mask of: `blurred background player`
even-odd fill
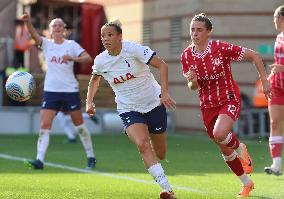
[[[255,65],[260,77],[266,97],[270,97],[271,91],[270,85],[267,79],[267,75],[261,58],[255,51],[238,46],[220,41],[211,40],[210,36],[212,32],[213,26],[210,19],[203,13],[193,16],[190,26],[190,32],[192,44],[183,51],[181,58],[184,76],[189,80],[188,86],[194,90],[198,89],[201,110],[205,127],[208,135],[218,146],[227,165],[240,179],[243,184],[239,193],[238,197],[248,197],[254,186],[254,184],[247,174],[251,173],[253,169],[251,159],[244,144],[240,142],[236,135],[232,131],[233,126],[240,114],[241,106],[241,101],[240,92],[238,87],[232,76],[231,67],[231,61],[236,60],[240,61],[244,58],[252,61]]]
[[[57,113],[56,117],[58,120],[60,125],[63,129],[63,130],[67,137],[68,141],[68,143],[76,143],[77,139],[76,141],[76,132],[73,125],[70,122],[71,117],[70,116],[68,113],[65,113],[61,111]]]
[[[56,117],[59,122],[59,123],[67,137],[67,143],[76,143],[77,141],[77,133],[72,121],[72,119],[69,113],[64,113],[66,112],[59,111],[56,115]],[[87,119],[91,119],[95,124],[99,124],[99,122],[98,118],[94,116],[90,117],[87,113],[82,113],[82,115],[85,122]]]
[[[120,21],[116,21],[107,23],[101,28],[101,39],[106,50],[97,56],[94,61],[93,69],[93,73],[89,84],[86,102],[86,112],[92,115],[95,113],[95,107],[93,99],[98,89],[101,76],[108,81],[116,96],[117,110],[124,124],[126,133],[131,141],[136,145],[141,156],[148,171],[163,190],[160,194],[160,198],[165,199],[171,199],[175,198],[173,191],[164,173],[162,166],[158,161],[165,158],[167,148],[166,143],[166,137],[167,119],[166,108],[175,108],[175,103],[168,93],[168,65],[152,51],[149,47],[143,46],[133,42],[122,41],[122,31]],[[161,86],[158,84],[150,70],[148,64],[160,70],[160,78]]]
[[[269,114],[270,118],[270,131],[269,144],[271,157],[273,162],[271,166],[263,168],[267,174],[281,175],[282,173],[281,169],[283,141],[283,132],[284,110],[284,5],[277,7],[274,13],[274,21],[275,27],[278,33],[275,43],[274,50],[274,63],[269,67],[273,68],[269,77],[269,81],[271,82],[273,93],[273,97],[269,100],[268,105]]]
[[[58,111],[68,112],[70,115],[80,137],[88,158],[87,168],[94,168],[96,163],[95,154],[94,156],[91,137],[89,132],[84,123],[82,116],[79,92],[78,87],[78,83],[73,72],[74,62],[82,63],[85,62],[91,62],[92,60],[88,53],[77,43],[74,41],[65,39],[65,32],[66,34],[65,24],[61,18],[55,18],[50,22],[49,27],[51,39],[49,39],[40,36],[32,25],[29,14],[24,13],[21,18],[26,24],[30,33],[36,44],[42,48],[45,58],[47,66],[47,70],[44,83],[44,93],[42,107],[40,114],[40,130],[37,145],[37,155],[35,160],[25,162],[34,169],[43,169],[43,164],[45,156],[49,143],[49,135],[53,120]]]
[[[16,27],[14,44],[15,52],[15,61],[14,66],[16,69],[21,67],[25,67],[24,55],[26,51],[30,48],[31,45],[30,36],[27,28],[23,21],[17,19],[16,22]]]

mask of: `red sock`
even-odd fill
[[[236,155],[235,159],[234,159],[231,161],[226,161],[226,163],[228,166],[232,171],[233,172],[238,176],[240,176],[244,174],[244,171],[240,161],[238,157]]]
[[[282,153],[283,143],[274,143],[276,144],[272,144],[268,145],[270,146],[270,154],[272,158],[278,157],[282,157]]]
[[[237,149],[239,147],[240,143],[239,139],[237,137],[234,133],[230,133],[231,135],[231,140],[226,144],[224,144],[228,147],[232,148],[233,149]]]

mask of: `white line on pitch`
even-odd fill
[[[117,179],[121,179],[131,181],[147,184],[156,184],[155,182],[126,176],[118,175],[113,174],[104,172],[96,171],[89,170],[85,169],[78,168],[55,163],[45,162],[44,164],[48,166],[58,168],[76,172],[87,173],[106,176]],[[192,188],[188,187],[173,185],[171,186],[175,189],[182,190],[190,192],[204,194],[209,195],[213,195],[212,193],[210,194],[208,192]],[[26,158],[25,158],[13,156],[6,154],[0,153],[0,158],[17,161],[24,161],[28,159]]]

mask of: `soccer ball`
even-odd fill
[[[35,81],[32,75],[29,73],[27,72],[17,71],[13,73],[8,77],[8,78],[5,85],[6,91],[9,97],[15,101],[22,102],[29,100],[31,98],[33,91],[35,88]]]

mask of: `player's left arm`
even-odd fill
[[[250,60],[255,66],[259,75],[259,77],[262,83],[263,89],[264,95],[265,93],[266,98],[271,98],[272,96],[272,92],[270,83],[267,79],[268,76],[265,69],[264,64],[260,55],[256,52],[250,49],[246,49],[244,55],[244,59]]]
[[[175,109],[176,105],[175,107],[176,102],[173,100],[169,94],[168,89],[168,66],[159,56],[155,55],[154,55],[150,61],[149,64],[150,65],[158,69],[159,69],[160,73],[161,94],[161,101],[165,106],[167,108]]]

